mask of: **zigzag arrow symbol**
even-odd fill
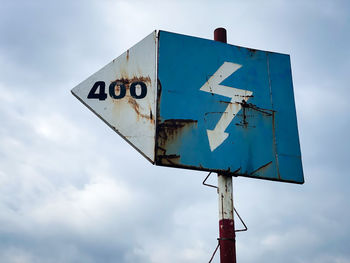
[[[207,130],[208,139],[211,151],[213,151],[223,143],[227,138],[229,133],[224,132],[229,125],[233,119],[240,110],[242,101],[244,100],[246,101],[252,96],[253,92],[246,90],[220,85],[225,79],[231,75],[240,68],[243,66],[241,65],[230,62],[224,62],[219,68],[200,89],[201,90],[207,92],[229,97],[231,98],[231,102],[223,113],[220,119],[213,130]]]

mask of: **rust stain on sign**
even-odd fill
[[[132,47],[81,83],[71,91],[73,94],[120,135],[131,145],[150,161],[154,164],[155,156],[155,137],[157,82],[156,66],[157,50],[157,43],[156,32],[153,32],[136,45]]]
[[[187,119],[168,119],[158,124],[158,128],[157,132],[158,136],[157,143],[157,163],[163,164],[165,165],[178,163],[180,156],[175,154],[170,153],[172,148],[177,149],[182,142],[182,137],[186,135],[186,133],[192,130],[197,124],[197,120]]]
[[[139,101],[139,99],[135,99],[131,94],[130,87],[132,83],[145,83],[146,87],[150,87],[151,85],[151,79],[148,75],[147,77],[143,76],[135,76],[131,78],[128,78],[124,73],[124,76],[111,82],[111,83],[115,83],[114,88],[114,93],[118,96],[124,92],[125,94],[126,101],[136,113],[137,120],[143,119],[147,119],[148,120],[152,123],[154,124],[155,122],[154,114],[150,105],[146,108],[142,107],[138,101]],[[116,100],[114,101],[115,107],[121,107],[122,105],[119,101]],[[135,89],[139,88],[137,87],[137,85]]]
[[[136,82],[146,82],[150,84],[151,82],[151,80],[149,76],[145,77],[146,76],[134,76],[131,78],[128,77],[127,74],[123,74],[122,78],[117,79],[114,81],[112,82],[117,82],[117,83],[126,85],[127,88],[129,88],[131,83]]]

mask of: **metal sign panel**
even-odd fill
[[[74,88],[72,92],[75,96],[135,148],[149,160],[154,163],[155,135],[156,101],[157,89],[156,66],[156,32],[154,32],[140,42]]]
[[[304,183],[301,159],[289,55],[249,49],[208,40],[160,31],[159,36],[159,45],[158,78],[161,91],[159,96],[156,153],[156,164],[167,166],[210,171],[235,175],[298,183]]]
[[[156,165],[210,171],[226,174],[297,183],[304,183],[295,108],[289,55],[244,48],[219,42],[162,31],[153,33],[73,89],[72,93],[149,160]]]

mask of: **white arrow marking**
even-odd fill
[[[220,85],[221,82],[231,75],[242,66],[238,64],[229,62],[224,62],[216,72],[209,79],[199,90],[220,95],[232,98],[231,101],[222,115],[220,119],[213,130],[207,130],[208,139],[211,151],[213,151],[225,141],[229,134],[225,132],[226,129],[234,118],[241,108],[241,104],[243,100],[247,101],[253,93],[253,92],[246,90]]]

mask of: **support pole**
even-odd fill
[[[235,236],[234,217],[232,186],[232,177],[218,174],[218,186],[219,208],[219,233],[220,255],[220,263],[236,263],[236,255]]]
[[[236,255],[235,236],[234,215],[233,196],[232,177],[218,174],[218,182],[219,216],[219,233],[220,255],[220,263],[236,263]],[[226,29],[222,28],[217,28],[214,32],[214,40],[220,42],[227,43],[227,36]]]
[[[225,43],[227,43],[227,33],[225,28],[218,28],[214,30],[214,40],[217,41]]]

